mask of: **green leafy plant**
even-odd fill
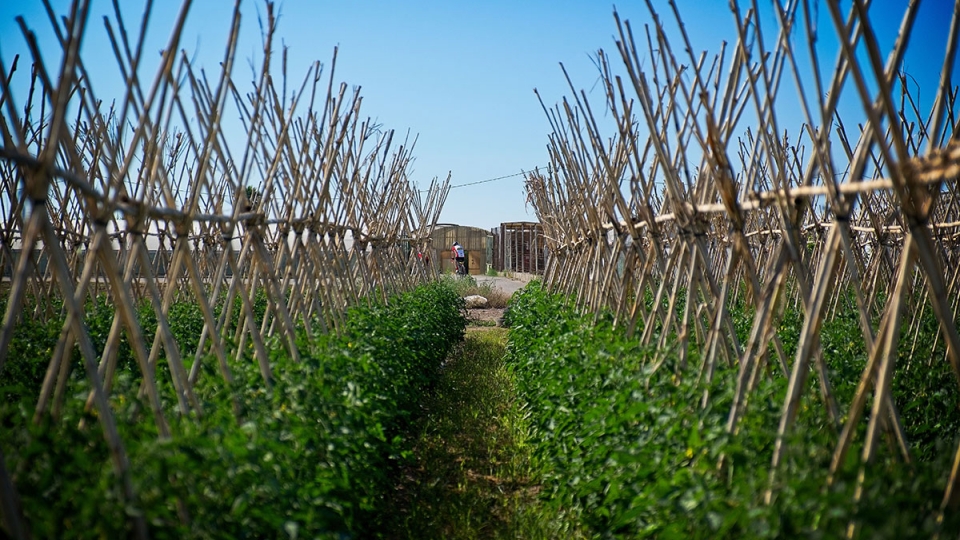
[[[835,428],[818,405],[820,398],[815,381],[806,386],[805,406],[785,440],[785,455],[771,485],[769,471],[787,380],[774,372],[762,377],[735,432],[725,430],[738,369],[722,364],[709,385],[698,376],[698,365],[683,366],[671,356],[655,369],[654,351],[624,337],[622,329],[612,327],[610,316],[581,316],[568,300],[548,293],[534,282],[515,296],[507,317],[511,329],[507,358],[530,416],[532,452],[543,484],[542,498],[558,508],[582,516],[582,521],[597,537],[676,538],[842,536],[850,523],[857,523],[861,537],[928,537],[939,529],[935,521],[956,441],[955,432],[916,440],[916,454],[924,458],[905,468],[895,447],[883,445],[872,463],[860,464],[855,448],[831,487],[826,489],[828,466],[836,439]],[[856,323],[844,318],[831,320],[821,335],[829,369],[859,374],[862,351],[850,346]],[[937,400],[928,401],[911,411],[904,428],[915,433],[934,411],[942,415],[937,425],[951,425],[959,418],[956,410],[945,412]],[[898,403],[941,384],[908,376],[897,392]],[[802,320],[801,314],[787,312],[779,333],[788,349],[795,349],[788,336]],[[853,497],[861,465],[866,479],[860,504]],[[956,517],[948,516],[942,531],[960,530]],[[769,487],[774,495],[769,505],[762,497]],[[706,407],[700,406],[705,391],[712,397]],[[749,318],[735,312],[735,319],[745,323]],[[849,396],[850,389],[842,387],[836,393]]]
[[[294,362],[276,338],[267,340],[275,385],[267,388],[250,353],[230,362],[235,382],[228,386],[215,374],[204,374],[193,389],[200,405],[200,415],[179,416],[172,410],[176,401],[170,383],[161,384],[161,396],[173,437],[160,439],[146,403],[140,399],[139,376],[131,369],[120,370],[110,398],[129,460],[136,501],[123,501],[96,418],[83,410],[89,387],[83,376],[71,380],[60,419],[31,423],[33,397],[10,399],[0,404],[0,426],[8,471],[18,471],[16,483],[25,519],[36,537],[111,538],[130,536],[127,517],[132,512],[145,516],[153,537],[285,537],[338,538],[367,535],[392,485],[404,449],[402,436],[419,413],[419,400],[437,380],[441,364],[452,346],[463,338],[465,327],[461,298],[450,288],[436,282],[388,300],[351,309],[341,333],[309,336],[299,329],[300,362]],[[195,305],[180,302],[169,314],[172,330],[181,348],[194,346],[203,322]],[[89,310],[91,334],[96,336],[111,317],[95,308]],[[37,354],[37,364],[47,361],[43,348]]]

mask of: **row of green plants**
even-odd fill
[[[913,465],[906,465],[886,433],[880,436],[878,456],[866,466],[860,461],[865,421],[833,485],[827,486],[829,462],[838,437],[837,428],[824,412],[814,372],[807,386],[802,409],[786,440],[786,457],[771,478],[770,466],[788,379],[771,362],[734,434],[725,429],[738,370],[722,361],[711,384],[704,381],[694,347],[685,366],[672,352],[661,364],[654,350],[626,337],[622,327],[614,327],[610,315],[581,314],[568,299],[549,293],[536,281],[514,296],[506,319],[511,328],[506,361],[514,372],[520,397],[528,408],[533,459],[542,481],[542,499],[579,519],[598,538],[824,538],[844,536],[851,524],[857,538],[929,537],[939,531],[958,532],[960,517],[948,511],[944,524],[936,521],[956,445],[959,422],[957,385],[940,348],[930,339],[923,350],[900,354],[894,386],[895,399],[912,450]],[[821,339],[829,375],[843,415],[867,358],[855,313],[846,308],[826,322]],[[777,331],[789,355],[794,354],[803,315],[788,307]],[[732,309],[738,332],[744,340],[752,319],[749,308],[739,305]],[[865,479],[860,503],[853,502],[861,466]],[[924,320],[922,332],[936,332],[935,322]],[[705,390],[710,392],[707,406],[701,406]],[[767,488],[772,488],[772,501],[764,501]]]
[[[235,382],[228,387],[216,373],[215,359],[204,359],[205,371],[195,388],[203,415],[183,417],[168,413],[173,437],[161,441],[139,392],[141,379],[133,368],[120,370],[110,398],[130,461],[136,501],[123,501],[100,429],[82,405],[90,388],[82,376],[72,379],[61,418],[34,425],[31,418],[35,397],[20,364],[49,360],[47,344],[38,342],[33,356],[9,358],[5,370],[6,398],[0,405],[0,440],[19,495],[23,514],[35,538],[117,538],[130,536],[129,516],[144,515],[152,536],[160,538],[366,538],[394,486],[394,473],[409,452],[404,436],[418,416],[420,396],[435,382],[447,352],[465,334],[462,300],[452,289],[436,282],[378,303],[351,308],[341,333],[307,336],[301,328],[298,338],[301,362],[293,362],[278,340],[268,343],[275,380],[272,389],[265,386],[250,350],[231,363]],[[170,323],[183,340],[197,339],[195,307],[181,301]],[[95,340],[104,318],[112,321],[112,311],[89,306],[87,323]],[[56,336],[60,326],[25,323],[17,331]],[[177,400],[168,382],[160,386],[166,410],[173,411]]]
[[[0,398],[8,402],[24,398],[35,399],[39,395],[50,358],[53,354],[64,323],[66,309],[58,299],[39,306],[35,302],[27,301],[21,310],[20,320],[16,322],[7,357],[15,360],[6,363],[0,374]],[[166,315],[169,326],[182,356],[192,358],[198,346],[204,325],[204,318],[199,304],[190,298],[183,298],[172,303]],[[84,306],[84,323],[95,351],[102,351],[108,339],[117,309],[108,295],[99,295],[88,299]],[[147,298],[136,304],[137,318],[148,348],[152,345],[158,323],[155,310]],[[118,371],[131,371],[139,381],[139,369],[125,331],[120,336],[117,358]],[[268,299],[262,288],[250,299],[256,327],[260,325],[267,310]],[[86,376],[79,351],[75,347],[70,356],[70,378],[75,381],[83,380]],[[231,334],[239,323],[243,302],[235,296],[224,334]],[[222,293],[219,303],[213,306],[215,317],[219,318],[226,305],[226,294]],[[160,361],[157,368],[166,373],[166,362]],[[6,299],[0,300],[0,311],[6,311]]]

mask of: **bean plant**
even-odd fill
[[[172,437],[159,438],[146,402],[140,398],[140,378],[131,363],[120,369],[110,397],[127,452],[137,500],[123,501],[95,415],[83,411],[89,388],[81,370],[72,378],[59,419],[46,414],[37,425],[30,420],[42,369],[59,332],[58,324],[21,324],[2,378],[3,399],[0,403],[0,439],[32,536],[39,538],[128,538],[128,516],[135,513],[145,516],[153,538],[360,538],[383,508],[405,450],[402,435],[417,415],[419,398],[434,383],[448,350],[464,336],[463,299],[443,284],[430,284],[380,303],[372,303],[351,309],[340,332],[308,336],[301,327],[298,339],[301,361],[295,363],[279,340],[268,341],[275,386],[265,387],[251,349],[230,362],[235,381],[229,386],[218,376],[215,358],[203,357],[204,368],[194,390],[200,403],[201,415],[177,416],[175,393],[168,383],[160,386]],[[198,307],[184,300],[171,311],[171,325],[183,347],[195,346],[203,324]],[[87,325],[96,343],[114,315],[106,302],[94,302],[87,308]]]
[[[785,439],[786,455],[773,476],[769,471],[788,380],[772,361],[750,398],[746,414],[732,434],[726,428],[738,368],[722,363],[711,383],[704,381],[693,347],[684,366],[673,352],[665,358],[612,324],[612,316],[581,315],[568,299],[549,293],[535,281],[513,298],[507,321],[511,328],[507,362],[515,372],[519,395],[529,408],[534,461],[543,481],[542,499],[581,517],[584,524],[599,538],[841,538],[849,529],[861,538],[928,537],[940,530],[955,538],[960,520],[949,512],[942,526],[936,520],[957,440],[959,418],[957,385],[942,352],[931,345],[919,356],[899,362],[895,399],[911,446],[913,465],[905,464],[895,445],[881,440],[879,455],[865,466],[859,458],[865,429],[861,430],[833,484],[827,485],[829,463],[840,431],[824,412],[816,380],[808,382],[800,415]],[[828,321],[821,335],[824,358],[841,408],[848,406],[866,357],[856,317],[840,316]],[[793,355],[802,314],[788,309],[778,330],[788,354]],[[739,332],[747,332],[751,318],[742,306],[734,307]],[[861,500],[856,504],[853,496],[862,466],[865,480]],[[705,391],[711,398],[703,405]]]

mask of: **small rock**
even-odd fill
[[[464,297],[466,308],[470,309],[475,308],[482,308],[486,307],[488,303],[488,299],[482,296],[478,295],[472,295]]]

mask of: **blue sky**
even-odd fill
[[[374,118],[402,137],[408,131],[418,136],[411,178],[422,185],[451,171],[454,186],[510,175],[548,164],[547,146],[550,127],[532,89],[537,88],[548,106],[571,94],[558,64],[565,64],[576,87],[587,91],[596,113],[604,101],[591,58],[599,48],[615,55],[613,5],[601,2],[564,0],[544,1],[487,0],[483,1],[396,0],[371,1],[286,0],[278,3],[281,15],[278,37],[289,47],[289,72],[296,85],[314,59],[328,65],[334,47],[338,45],[337,79],[362,88],[362,116]],[[525,205],[521,175],[452,189],[440,221],[490,228],[504,221],[536,221],[534,211]],[[924,0],[906,68],[922,87],[921,98],[933,97],[953,5],[949,0]],[[216,67],[223,54],[233,2],[225,0],[195,0],[181,46],[193,52],[198,65]],[[735,42],[734,19],[725,0],[676,0],[695,49],[717,52],[721,41]],[[123,94],[101,18],[112,9],[108,0],[93,0],[91,26],[82,52],[88,66],[102,71],[94,89],[106,101]],[[25,50],[14,16],[23,14],[49,54],[56,54],[40,1],[0,2],[0,56],[8,66],[14,54]],[[262,2],[244,0],[241,39],[235,76],[239,81],[250,80],[247,59],[259,56],[260,40],[257,13],[265,11]],[[891,47],[906,1],[875,0],[870,12],[885,54]],[[163,48],[180,2],[157,0],[158,10],[149,33],[148,53]],[[651,20],[644,2],[634,0],[617,4],[618,12],[638,29]],[[834,31],[825,5],[819,7],[821,44],[830,49]],[[121,0],[127,22],[139,20],[143,0]],[[652,0],[670,30],[675,25],[667,2]],[[766,38],[772,40],[776,27],[772,14],[764,14]],[[836,55],[832,51],[820,60],[831,70]],[[67,1],[53,0],[54,7],[63,14],[68,8]],[[781,129],[797,129],[799,117],[796,124],[784,119]],[[785,79],[788,94],[795,95],[792,80]]]

